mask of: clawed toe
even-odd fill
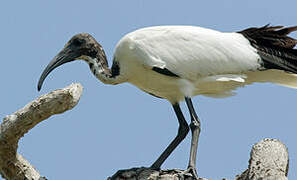
[[[185,176],[190,176],[194,178],[192,179],[199,180],[198,174],[197,173],[196,168],[192,167],[188,167],[188,169],[179,174]]]

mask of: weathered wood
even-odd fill
[[[264,139],[252,147],[249,163],[249,167],[246,171],[236,178],[236,180],[288,180],[287,176],[289,167],[289,160],[288,151],[286,147],[283,143],[278,140],[274,139]]]
[[[73,108],[78,102],[82,93],[82,86],[79,84],[71,84],[71,85],[62,89],[56,90],[44,95],[33,101],[28,104],[23,108],[10,115],[6,116],[3,120],[0,126],[0,172],[3,178],[10,180],[31,180],[46,179],[41,177],[39,173],[29,162],[24,159],[21,155],[17,154],[18,142],[21,137],[36,125],[42,121],[48,118],[52,115],[62,113]]]
[[[62,113],[73,108],[78,102],[82,93],[82,86],[79,84],[73,84],[63,89],[57,90],[42,96],[28,104],[24,107],[11,115],[6,116],[0,126],[0,172],[3,178],[10,180],[46,180],[46,177],[41,177],[39,173],[30,163],[17,153],[18,142],[21,137],[36,125],[52,115]],[[287,180],[288,168],[289,161],[287,147],[278,140],[272,139],[264,139],[253,146],[248,169],[240,175],[236,176],[235,180]],[[136,180],[134,179],[143,180],[193,180],[192,175],[181,170],[176,169],[170,170],[162,170],[158,171],[142,167],[140,168],[134,168],[125,170],[121,170],[107,180]],[[208,179],[202,178],[199,180],[206,180]]]
[[[241,174],[235,177],[235,180],[287,180],[288,167],[289,161],[288,156],[288,152],[286,146],[278,140],[274,139],[264,139],[253,146],[250,157],[248,169]],[[192,175],[190,174],[184,174],[182,170],[175,169],[171,170],[162,170],[158,171],[147,168],[142,167],[140,168],[135,168],[123,170],[119,171],[111,177],[108,178],[108,180],[146,180],[193,180]],[[204,178],[200,178],[200,180],[208,180]]]

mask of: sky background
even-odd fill
[[[128,83],[115,86],[104,85],[93,76],[87,64],[81,61],[70,63],[55,70],[48,76],[40,93],[36,88],[39,77],[48,63],[63,47],[66,42],[76,33],[85,32],[92,34],[105,49],[110,65],[115,44],[125,34],[139,28],[157,25],[195,25],[223,31],[238,31],[251,26],[261,26],[266,24],[291,26],[297,24],[296,0],[277,1],[265,0],[240,1],[236,0],[207,1],[153,0],[148,1],[140,0],[119,1],[114,0],[102,1],[60,1],[56,0],[46,1],[11,1],[0,2],[1,41],[0,45],[1,53],[0,69],[1,91],[0,95],[1,119],[17,110],[36,98],[55,89],[62,88],[76,81],[83,85],[84,91],[80,101],[75,108],[63,114],[53,116],[39,124],[21,139],[18,150],[41,174],[52,180],[62,180],[66,179],[77,180],[103,180],[112,175],[119,169],[144,166],[150,166],[175,136],[179,125],[169,102],[146,94]],[[199,176],[216,180],[224,178],[232,179],[247,168],[250,150],[253,144],[266,137],[279,139],[288,146],[290,158],[289,179],[297,179],[297,129],[297,90],[266,83],[264,84],[254,84],[237,90],[238,95],[230,98],[218,99],[199,97],[193,98],[194,105],[203,125],[200,137],[197,162]],[[187,137],[165,162],[162,168],[186,168],[188,163],[191,133]],[[188,113],[183,103],[182,107],[189,123]],[[291,35],[297,39],[297,32]]]

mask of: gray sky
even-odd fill
[[[101,83],[93,76],[85,62],[74,62],[57,69],[47,78],[40,93],[36,89],[38,79],[44,68],[74,34],[81,32],[87,32],[93,35],[102,45],[107,53],[110,65],[114,48],[118,40],[125,34],[139,28],[156,25],[196,25],[224,31],[238,31],[251,26],[261,26],[266,24],[291,26],[297,25],[296,0],[279,1],[263,0],[237,1],[239,0],[203,1],[154,0],[146,1],[140,0],[118,1],[114,0],[102,1],[57,1],[35,1],[4,1],[0,3],[1,41],[1,68],[0,75],[2,82],[0,98],[1,118],[15,111],[39,96],[55,89],[64,87],[73,82],[80,82],[84,87],[84,93],[79,103],[74,109],[63,114],[54,116],[38,125],[20,141],[19,152],[33,164],[42,174],[50,179],[105,179],[119,169],[143,166],[150,166],[174,137],[177,131],[178,124],[170,103],[146,94],[129,84],[114,86],[108,86]],[[197,163],[199,176],[216,180],[224,177],[231,179],[246,169],[248,164],[249,152],[253,144],[265,137],[278,138],[288,146],[290,155],[289,179],[297,179],[297,163],[296,122],[297,90],[266,83],[267,84],[254,84],[237,90],[238,95],[230,98],[218,99],[195,97],[193,101],[202,123],[202,130],[200,138]],[[190,135],[174,152],[164,164],[162,168],[186,168],[190,149]],[[188,113],[184,111],[185,116],[189,119]],[[297,38],[296,32],[293,37]]]

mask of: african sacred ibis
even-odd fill
[[[156,161],[152,164],[151,168],[159,169],[165,160],[185,137],[191,128],[192,134],[190,157],[187,172],[191,172],[197,179],[196,164],[196,155],[200,130],[200,122],[191,101],[191,97],[198,95],[217,97],[225,97],[234,95],[233,90],[239,87],[256,82],[271,82],[290,87],[297,88],[297,50],[292,48],[297,44],[297,40],[286,36],[291,32],[297,30],[297,26],[285,28],[281,26],[271,26],[267,25],[259,28],[251,28],[237,32],[227,33],[199,27],[187,26],[161,26],[139,29],[124,36],[117,44],[111,69],[108,68],[108,63],[103,48],[92,36],[86,33],[78,34],[71,38],[62,50],[49,64],[42,73],[38,83],[38,90],[40,90],[44,80],[51,71],[62,64],[72,61],[81,59],[87,62],[93,74],[103,83],[116,85],[120,83],[129,82],[145,92],[158,97],[166,99],[171,103],[176,114],[179,124],[178,134]],[[182,100],[186,102],[192,119],[189,127],[178,104]]]

